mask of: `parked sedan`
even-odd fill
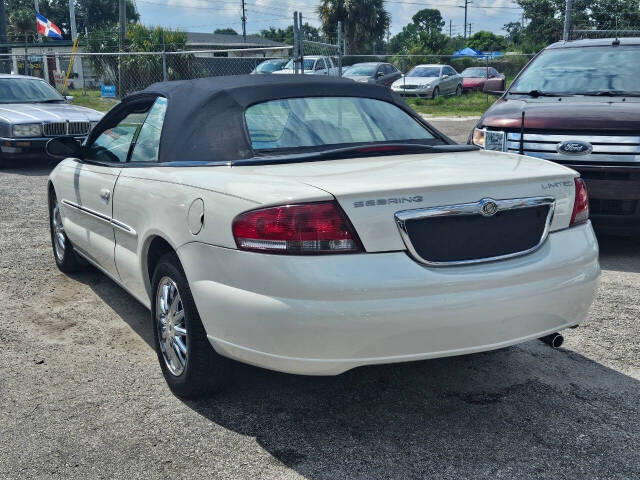
[[[150,309],[157,356],[166,381],[177,395],[191,397],[222,386],[230,376],[229,358],[278,371],[332,376],[361,365],[399,362],[493,350],[547,335],[584,322],[599,278],[598,247],[589,221],[586,191],[575,171],[540,159],[478,150],[474,145],[458,145],[438,132],[389,90],[344,79],[308,76],[245,75],[156,84],[123,100],[107,114],[82,145],[67,136],[48,143],[49,153],[66,158],[52,172],[47,185],[54,259],[62,272],[74,272],[90,262]]]
[[[463,90],[462,83],[462,77],[449,65],[418,65],[411,70],[402,78],[394,82],[391,87],[393,91],[404,96],[425,97],[436,98],[441,95],[453,95],[460,96]]]
[[[46,142],[52,137],[65,136],[83,140],[90,130],[102,117],[102,113],[91,109],[72,105],[52,87],[40,78],[16,75],[0,74],[0,167],[9,160],[26,160],[44,158]]]
[[[346,68],[343,73],[344,78],[349,78],[355,81],[365,83],[371,83],[380,85],[391,86],[393,82],[402,77],[401,72],[393,65],[389,63],[380,63],[372,62],[370,63],[358,63]]]
[[[505,76],[492,67],[471,67],[466,69],[461,73],[463,89],[464,92],[475,91],[483,91],[483,90],[487,84],[487,89],[494,91],[504,91],[505,87]]]
[[[282,70],[286,66],[289,61],[288,59],[275,58],[273,59],[269,59],[262,62],[258,65],[255,68],[251,73],[254,74],[271,74],[276,71]]]

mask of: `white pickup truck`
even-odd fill
[[[338,76],[338,69],[334,64],[332,58],[327,56],[304,56],[303,62],[304,64],[304,71],[299,73],[318,75],[325,75]],[[294,61],[292,58],[282,70],[272,72],[275,74],[292,74],[295,72],[294,67]]]

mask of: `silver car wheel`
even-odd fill
[[[179,376],[184,372],[188,358],[187,343],[187,333],[184,308],[176,283],[170,277],[163,277],[159,282],[156,294],[156,328],[160,347],[165,364],[170,373],[175,376]]]
[[[66,248],[66,238],[64,228],[61,217],[59,205],[56,200],[52,213],[53,240],[54,246],[54,250],[58,261],[63,262],[65,254]]]

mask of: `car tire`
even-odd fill
[[[172,253],[161,256],[154,270],[152,281],[152,321],[154,342],[158,360],[167,384],[175,395],[185,399],[202,397],[223,389],[228,385],[231,377],[232,361],[221,356],[215,352],[208,339],[192,296],[186,276],[176,255]]]
[[[435,99],[439,97],[439,87],[435,87],[432,93],[432,99]]]
[[[462,85],[459,84],[456,89],[456,91],[455,95],[458,97],[460,97],[462,94],[463,90]]]
[[[78,255],[67,236],[62,223],[60,208],[55,192],[52,191],[49,198],[50,234],[54,257],[58,269],[64,273],[72,273],[82,271],[88,269],[88,263]]]

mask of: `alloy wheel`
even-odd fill
[[[54,249],[57,260],[63,263],[66,249],[66,238],[63,224],[62,222],[59,203],[55,201],[52,213],[53,239]]]
[[[185,370],[188,358],[187,339],[187,331],[185,321],[185,315],[183,303],[176,282],[168,277],[163,277],[159,282],[156,294],[156,328],[160,347],[165,364],[169,372],[175,376],[180,376]]]

